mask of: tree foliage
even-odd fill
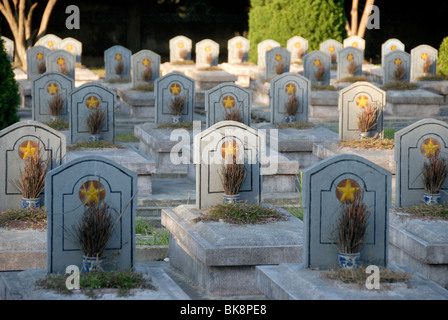
[[[437,68],[439,73],[445,76],[448,76],[448,36],[443,39],[443,40],[440,46],[438,54],[438,64]]]
[[[251,7],[249,13],[249,30],[248,37],[250,41],[250,53],[251,61],[256,62],[257,52],[257,44],[266,39],[271,39],[279,42],[281,46],[286,47],[286,41],[294,36],[300,36],[308,40],[309,46],[309,51],[319,49],[319,44],[328,39],[334,39],[342,42],[346,35],[345,26],[346,20],[344,8],[344,1],[330,0],[251,0]]]

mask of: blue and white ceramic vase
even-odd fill
[[[228,195],[224,194],[223,196],[223,200],[224,204],[237,204],[240,200],[240,196],[239,194],[235,195]]]
[[[22,209],[33,208],[39,208],[40,206],[40,198],[22,198],[21,201],[21,205]]]
[[[83,256],[82,261],[82,272],[88,272],[103,271],[103,269],[102,267],[105,259],[96,257]]]
[[[171,122],[175,124],[178,123],[182,123],[182,116],[172,115],[171,120],[173,121]]]
[[[288,123],[294,122],[296,121],[295,116],[293,116],[287,115],[285,118],[285,122]]]
[[[423,196],[423,200],[425,204],[430,205],[440,205],[441,203],[441,194],[439,193],[434,194],[424,193]]]
[[[348,269],[350,270],[359,268],[360,257],[360,253],[354,253],[348,254],[350,253],[343,253],[339,252],[338,255],[338,266],[343,269]]]

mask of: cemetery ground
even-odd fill
[[[151,173],[150,181],[151,189],[145,196],[138,198],[136,212],[136,269],[147,273],[155,281],[154,285],[162,294],[156,298],[167,299],[270,299],[270,292],[242,293],[221,296],[209,288],[191,275],[186,275],[170,265],[168,248],[170,241],[175,241],[175,236],[161,225],[162,219],[171,219],[180,225],[184,223],[171,213],[174,207],[187,210],[198,200],[196,185],[191,176],[190,168],[184,167],[180,169],[166,168],[159,168]],[[4,270],[45,269],[47,261],[46,217],[43,211],[10,211],[2,212],[0,222],[3,250],[15,251],[8,258],[11,264]],[[74,147],[67,144],[67,152],[74,160],[80,156],[76,152],[90,154],[110,156],[119,149],[142,153],[144,146],[135,132],[135,127],[154,121],[154,114],[143,115],[133,111],[122,96],[118,102],[119,107],[115,111],[115,128],[113,140],[96,143],[84,142]],[[312,87],[309,116],[309,122],[337,133],[341,130],[336,116],[338,91],[342,88],[348,87],[351,83],[334,81],[336,70],[332,70],[331,85],[321,92],[319,87]],[[412,216],[426,224],[423,232],[433,233],[441,238],[433,239],[428,235],[425,239],[430,251],[447,242],[435,229],[438,220],[446,221],[448,214],[448,208],[444,205],[428,211],[426,206],[414,206],[405,212],[391,208],[395,230],[407,229],[412,222],[403,222],[403,216]],[[384,150],[390,151],[385,160],[387,167],[392,162],[394,167],[393,155],[394,137],[395,133],[419,120],[422,116],[415,114],[406,115],[396,110],[401,103],[395,101],[392,93],[389,107],[391,111],[384,117],[384,140],[380,142],[372,140],[364,140],[363,144],[370,143],[366,148],[373,153]],[[289,192],[264,193],[262,202],[285,210],[291,214],[290,219],[297,219],[297,225],[304,226],[300,203],[302,199],[302,175],[298,172],[293,175],[294,186]],[[271,117],[269,107],[265,102],[267,93],[262,82],[253,82],[249,88],[252,98],[251,114],[249,116],[252,126],[261,128]],[[383,272],[384,277],[390,276],[391,288],[399,290],[412,286],[422,285],[422,277],[418,276],[416,281],[412,272],[406,273],[396,272],[392,269]],[[306,158],[307,167],[311,167],[312,163],[341,153],[335,149],[333,141],[320,141],[308,151],[313,159]],[[207,122],[204,110],[203,90],[197,90],[193,119]],[[364,65],[364,74],[370,82],[375,82],[378,76],[376,65]],[[442,103],[436,102],[440,110],[436,118],[446,122],[448,118],[448,106],[444,97]],[[404,236],[390,232],[396,241],[391,256],[397,259],[405,255],[396,248]],[[359,142],[351,141],[337,147],[344,150],[355,149],[352,153],[359,154]],[[31,107],[23,106],[18,110],[22,121],[31,119]],[[363,286],[368,275],[349,273],[347,277],[355,277],[358,285]],[[106,73],[100,65],[96,68],[90,66],[101,82]],[[256,271],[258,281],[271,272],[277,272],[268,268]],[[441,92],[430,83],[419,83],[418,91],[427,86],[433,88],[425,92]],[[286,264],[281,272],[293,274],[296,270]],[[151,299],[152,295],[146,296],[134,292],[136,299]],[[404,260],[414,267],[419,262],[412,262],[412,258],[406,256]],[[345,275],[331,273],[329,277],[342,279]],[[411,284],[403,287],[392,283],[404,281]],[[103,299],[115,299],[108,292],[103,294]],[[182,255],[178,243],[172,250]],[[117,92],[128,84],[119,82]],[[396,193],[389,189],[392,204]],[[27,277],[42,277],[42,273],[34,276],[31,270]],[[25,251],[30,258],[18,257]],[[14,261],[20,261],[23,266],[14,266]],[[16,220],[4,219],[8,215],[14,216]],[[61,297],[48,295],[48,299],[58,299]],[[294,298],[293,294],[289,296],[279,296],[285,299]],[[433,271],[426,269],[426,278]],[[353,290],[354,286],[348,285],[347,291]],[[199,262],[196,268],[200,269],[204,267]],[[446,281],[446,277],[441,277],[437,281]],[[410,226],[416,230],[421,226]],[[335,298],[330,295],[322,298]],[[427,100],[435,97],[428,95]],[[349,294],[347,299],[354,299]],[[74,297],[82,299],[82,295]],[[290,263],[297,261],[284,261]],[[367,153],[362,155],[371,156]]]

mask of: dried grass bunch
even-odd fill
[[[90,134],[100,134],[104,127],[105,123],[105,119],[106,115],[104,111],[99,107],[90,111],[89,115],[87,118],[87,123],[88,129]]]
[[[45,61],[42,61],[37,64],[37,70],[38,74],[42,74],[46,72],[46,65]]]
[[[435,194],[439,193],[445,180],[446,180],[448,168],[446,161],[442,158],[439,157],[439,152],[436,156],[431,156],[428,161],[424,163],[423,168],[423,180],[425,192],[431,194]]]
[[[51,115],[54,116],[58,116],[61,114],[64,104],[64,100],[61,95],[57,94],[55,94],[48,103],[49,110]]]
[[[116,75],[121,75],[123,73],[124,69],[124,62],[122,61],[118,61],[116,65],[115,66],[115,71]]]
[[[61,66],[60,64],[60,73],[64,74],[65,75],[69,74],[68,73],[67,69],[66,64],[62,64]]]
[[[186,59],[188,55],[188,51],[186,49],[182,49],[179,53],[179,55],[180,59],[184,60]]]
[[[320,65],[315,73],[315,77],[316,81],[322,81],[325,75],[325,67],[322,65]]]
[[[230,120],[240,122],[242,123],[243,121],[242,117],[240,116],[239,107],[238,108],[234,107],[235,108],[224,108],[225,112],[225,120]]]
[[[224,191],[226,195],[237,195],[245,179],[247,174],[246,169],[244,163],[241,164],[236,162],[228,164],[224,163],[221,169],[221,180]]]
[[[275,69],[276,73],[277,74],[279,75],[283,73],[285,68],[285,64],[283,62],[279,62],[276,67]]]
[[[337,61],[337,55],[334,53],[332,53],[331,56],[331,64],[335,64]]]
[[[300,104],[299,99],[296,95],[291,95],[291,96],[285,104],[285,109],[288,116],[295,116],[299,107]]]
[[[205,59],[206,63],[210,65],[213,63],[213,56],[210,52],[209,55],[208,53]]]
[[[400,66],[397,66],[394,72],[394,80],[397,81],[401,81],[404,77],[406,73],[406,70],[403,65],[398,65]]]
[[[355,61],[351,61],[353,62],[350,62],[348,66],[347,71],[350,75],[354,75],[358,69],[358,66]]]
[[[375,103],[371,103],[373,104],[369,104],[364,108],[362,110],[358,115],[357,122],[358,126],[358,130],[361,132],[367,132],[371,130],[376,124],[379,117],[380,109]]]
[[[430,58],[428,57],[423,64],[422,69],[423,67],[423,73],[429,73],[432,65],[432,62]]]
[[[237,55],[238,59],[242,62],[244,60],[245,54],[244,50],[240,49],[239,49],[237,53]]]
[[[181,116],[185,106],[186,100],[185,96],[177,95],[172,98],[169,106],[171,113],[175,116]]]
[[[152,70],[151,65],[147,65],[149,66],[146,66],[144,71],[143,72],[142,77],[145,82],[150,82],[150,81],[152,77]]]

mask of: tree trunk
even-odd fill
[[[358,30],[358,8],[359,0],[352,0],[352,6],[350,14],[351,14],[351,29],[350,36],[355,35],[357,34]]]
[[[362,38],[363,38],[366,30],[367,22],[371,12],[371,5],[372,7],[375,1],[373,0],[367,0],[366,3],[361,19],[359,26],[358,32],[358,36]]]

